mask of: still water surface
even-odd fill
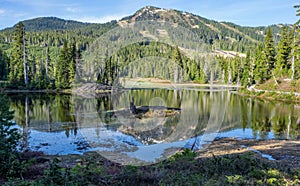
[[[15,111],[15,120],[25,134],[24,145],[30,149],[43,151],[48,154],[79,154],[89,151],[95,150],[110,158],[121,159],[125,157],[139,161],[152,162],[170,154],[183,147],[190,147],[194,144],[198,148],[218,137],[269,139],[277,138],[284,139],[300,139],[300,107],[292,103],[266,101],[241,96],[227,90],[215,90],[202,88],[200,89],[171,90],[165,89],[151,89],[129,90],[121,93],[94,98],[62,94],[48,94],[42,93],[36,94],[9,94],[10,109]],[[164,112],[158,117],[136,117],[132,114],[118,114],[120,110],[128,109],[132,98],[136,106],[164,106],[182,109],[180,113],[166,117]]]

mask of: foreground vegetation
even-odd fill
[[[51,157],[41,156],[36,153],[31,153],[30,158],[24,161],[31,161],[26,168],[23,168],[22,177],[18,175],[2,178],[2,184],[7,185],[130,185],[133,183],[137,185],[233,185],[300,185],[300,169],[293,169],[291,164],[289,167],[279,166],[275,163],[264,160],[258,157],[252,152],[220,156],[215,156],[208,158],[196,158],[197,153],[187,150],[181,152],[160,163],[146,166],[122,166],[106,160],[96,153],[88,153],[82,156],[78,155],[73,155],[57,157]]]
[[[133,184],[140,185],[287,185],[300,185],[300,170],[291,163],[287,164],[282,164],[275,161],[271,161],[264,159],[254,152],[249,152],[231,153],[223,155],[215,155],[203,157],[198,157],[203,154],[186,149],[159,163],[143,166],[126,166],[114,163],[104,158],[95,152],[89,152],[82,155],[51,156],[45,155],[41,152],[24,151],[20,151],[22,146],[21,140],[22,135],[16,129],[12,128],[14,124],[10,121],[13,113],[9,111],[8,103],[5,96],[0,97],[0,138],[0,151],[1,155],[0,164],[0,181],[1,185],[102,185],[129,185]]]

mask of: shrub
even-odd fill
[[[17,149],[18,146],[21,138],[21,136],[19,133],[17,128],[13,128],[14,123],[11,121],[13,118],[13,112],[9,110],[9,105],[8,98],[5,96],[1,95],[0,100],[0,172],[2,177],[12,176],[17,174],[23,169],[19,167],[21,163],[19,160],[19,153]]]

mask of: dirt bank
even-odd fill
[[[220,156],[228,154],[239,154],[244,153],[250,151],[255,152],[256,156],[262,157],[264,160],[276,162],[282,164],[291,168],[300,168],[300,141],[294,140],[255,140],[249,139],[239,140],[232,138],[221,138],[216,140],[205,148],[198,151],[198,158],[210,157],[215,156]]]

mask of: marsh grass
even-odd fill
[[[249,152],[241,154],[233,154],[221,156],[215,156],[204,158],[197,158],[197,153],[189,150],[184,150],[164,161],[156,164],[144,166],[136,166],[128,165],[124,166],[102,159],[97,153],[86,156],[82,156],[79,162],[73,166],[64,163],[61,158],[54,158],[41,176],[33,180],[29,178],[22,180],[20,178],[10,179],[4,185],[288,185],[299,185],[300,170],[295,170],[288,167],[284,167],[274,162],[268,161],[258,157],[255,153]]]

